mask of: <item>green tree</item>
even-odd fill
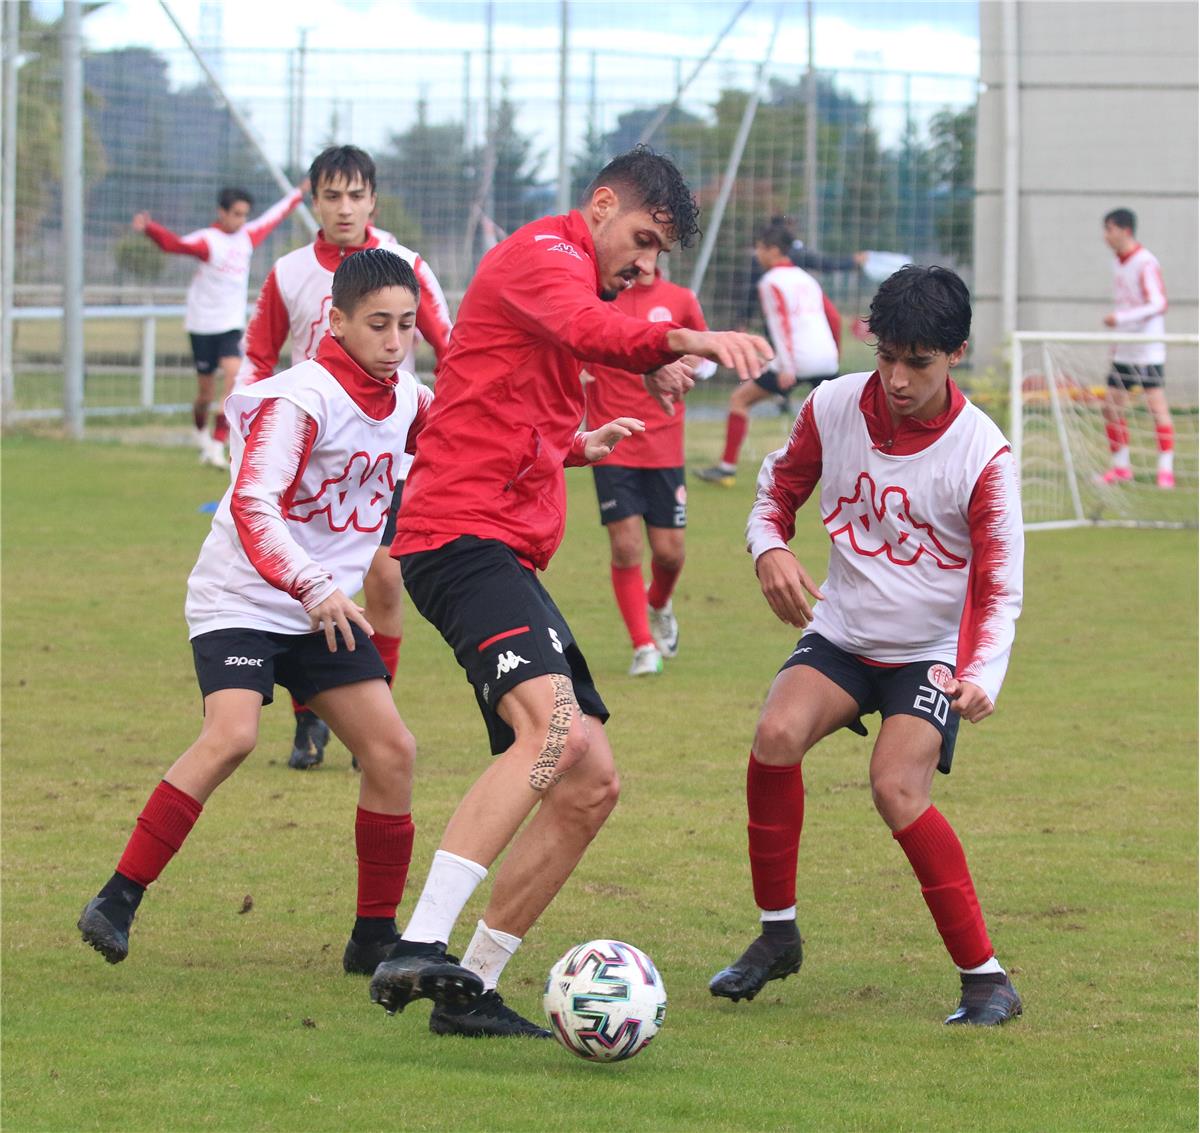
[[[544,212],[533,198],[536,191],[544,186],[537,176],[546,156],[546,151],[536,151],[534,140],[520,132],[517,126],[517,108],[509,96],[507,79],[501,81],[501,97],[496,109],[494,135],[495,161],[492,188],[492,198],[494,202],[494,220],[508,233]]]
[[[971,106],[958,111],[946,109],[933,116],[930,126],[930,160],[936,198],[934,228],[939,249],[964,264],[972,263],[977,108]]]

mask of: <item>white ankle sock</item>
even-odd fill
[[[506,964],[521,944],[522,938],[489,928],[482,919],[477,922],[476,931],[462,959],[463,966],[477,973],[482,979],[485,991],[495,988]]]
[[[1001,974],[1005,974],[1005,970],[999,963],[994,955],[986,962],[976,967],[968,969],[958,968],[959,972],[964,975]]]
[[[486,867],[447,851],[439,850],[435,853],[423,890],[403,935],[406,940],[448,943],[457,918],[476,887],[487,875]]]
[[[786,909],[778,910],[760,910],[760,919],[762,922],[773,921],[790,921],[796,919],[796,906],[794,905]]]
[[[1173,472],[1173,450],[1167,450],[1159,453],[1157,468],[1159,472]]]

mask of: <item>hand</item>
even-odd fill
[[[312,631],[324,630],[328,650],[332,653],[338,651],[336,631],[340,630],[348,651],[354,651],[357,646],[349,623],[354,622],[369,636],[374,636],[374,630],[365,618],[363,609],[336,589],[332,594],[308,612]]]
[[[797,379],[795,373],[785,372],[777,372],[777,383],[780,390],[785,391],[789,390],[797,384]]]
[[[682,402],[684,395],[694,387],[694,368],[697,360],[690,356],[685,356],[648,373],[643,376],[643,383],[647,391],[668,415],[674,416],[674,402]]]
[[[146,211],[140,211],[134,215],[131,221],[131,227],[135,232],[144,233],[151,218],[150,213]]]
[[[977,723],[993,713],[994,706],[991,700],[979,686],[971,682],[952,679],[945,690],[950,699],[950,707],[969,723]]]
[[[1117,327],[1117,319],[1115,314],[1109,314],[1104,316],[1102,321],[1105,326],[1112,328]]]
[[[774,352],[767,340],[758,335],[735,332],[703,332],[675,327],[668,332],[667,348],[681,354],[695,354],[715,361],[737,373],[740,381],[746,381],[755,378],[761,373],[765,363],[774,357]]]
[[[780,620],[797,628],[806,628],[812,620],[814,614],[805,592],[814,599],[823,599],[823,594],[790,550],[776,548],[763,553],[756,562],[756,571],[763,594],[771,609]]]
[[[621,439],[645,431],[645,423],[635,418],[621,417],[585,434],[583,454],[590,463],[594,463],[610,455]]]
[[[869,251],[857,251],[852,257],[855,264],[861,269],[867,262],[869,255]]]

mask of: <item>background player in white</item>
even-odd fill
[[[617,605],[635,650],[629,672],[633,677],[661,673],[664,659],[677,656],[680,633],[671,598],[684,564],[687,493],[684,476],[684,403],[677,403],[671,415],[646,391],[641,374],[593,363],[585,373],[588,425],[598,425],[628,414],[645,422],[645,431],[626,438],[611,455],[593,465],[601,521],[607,530],[611,554],[611,578]],[[671,322],[700,332],[708,329],[699,302],[692,291],[664,279],[658,269],[639,273],[634,285],[618,294],[612,305],[624,314],[654,322]],[[651,584],[648,591],[643,576],[643,524],[651,550]],[[716,370],[715,363],[704,359],[696,365],[695,376],[707,379]]]
[[[818,282],[789,258],[797,237],[778,217],[761,231],[755,242],[755,257],[764,270],[757,284],[758,297],[776,357],[766,371],[752,382],[741,383],[731,394],[723,455],[716,465],[694,472],[699,479],[728,486],[734,482],[740,449],[748,431],[750,409],[756,403],[788,392],[800,381],[816,384],[837,374],[840,339],[840,317]]]
[[[1154,419],[1159,452],[1156,480],[1159,488],[1169,490],[1175,486],[1173,466],[1174,429],[1164,387],[1165,344],[1161,343],[1122,343],[1115,346],[1103,411],[1112,464],[1102,479],[1109,484],[1130,481],[1133,477],[1130,461],[1128,424],[1124,413],[1129,403],[1129,389],[1142,388],[1146,404]],[[1142,334],[1165,333],[1165,313],[1168,306],[1159,261],[1136,240],[1136,217],[1132,211],[1122,208],[1111,211],[1104,218],[1103,239],[1116,255],[1113,271],[1114,310],[1102,319],[1106,327]]]
[[[189,334],[197,376],[197,395],[192,408],[201,460],[222,468],[228,467],[224,447],[229,431],[223,413],[218,412],[212,436],[207,433],[207,418],[215,390],[215,373],[219,367],[224,379],[223,397],[232,387],[241,359],[240,343],[245,322],[250,263],[253,250],[295,209],[301,200],[307,182],[283,198],[253,221],[248,219],[254,200],[245,189],[226,187],[219,192],[216,224],[180,237],[151,219],[149,212],[139,212],[132,218],[132,228],[150,237],[164,252],[191,255],[201,261],[187,291],[185,327]]]
[[[240,386],[271,376],[287,337],[291,337],[293,365],[313,356],[327,326],[334,269],[348,256],[366,248],[385,247],[411,264],[421,290],[416,329],[441,359],[449,337],[450,318],[443,292],[434,274],[419,254],[395,242],[389,233],[386,240],[368,222],[376,206],[376,167],[370,155],[355,146],[329,147],[314,159],[307,175],[321,228],[313,242],[280,258],[268,273],[245,335],[246,354],[237,380]],[[403,484],[412,458],[406,458],[399,472],[388,521],[365,583],[365,609],[375,632],[374,642],[391,674],[395,675],[403,627],[403,589],[399,563],[388,555]],[[329,730],[316,714],[294,704],[296,730],[288,765],[301,771],[322,763]],[[413,368],[411,348],[404,368]]]
[[[822,738],[845,726],[865,736],[861,716],[878,711],[883,719],[870,759],[870,785],[876,808],[913,867],[929,909],[962,981],[961,1003],[945,1022],[996,1025],[1022,1012],[1019,997],[993,953],[961,842],[930,798],[935,769],[949,774],[959,718],[975,723],[991,714],[1005,673],[1022,596],[1023,529],[1016,475],[1008,443],[994,424],[965,399],[949,375],[966,351],[972,313],[967,288],[948,268],[905,267],[883,283],[872,304],[868,327],[877,340],[877,372],[847,375],[817,387],[803,405],[787,445],[764,460],[746,534],[763,594],[778,618],[805,631],[771,687],[756,729],[747,772],[749,859],[762,932],[739,959],[712,978],[712,995],[750,1000],[768,982],[798,971],[803,957],[796,919],[796,865],[805,805],[801,760]],[[797,512],[819,482],[821,512],[831,543],[828,578],[819,588],[788,548]]]
[[[394,918],[404,887],[412,851],[411,784],[415,742],[397,713],[381,659],[370,641],[371,627],[349,595],[357,593],[383,527],[398,455],[412,446],[426,419],[431,395],[412,375],[398,369],[414,334],[418,287],[411,267],[399,257],[379,251],[347,259],[335,276],[330,328],[313,359],[230,396],[234,475],[189,579],[186,612],[205,713],[199,738],[173,763],[145,806],[112,878],[85,908],[78,925],[84,939],[114,964],[127,957],[132,919],[145,891],[180,848],[213,791],[233,773],[255,746],[261,710],[279,682],[301,699],[315,704],[360,762],[362,773],[354,830],[358,859],[357,918],[342,961],[346,971],[370,975],[398,938]],[[482,986],[472,974],[444,963],[421,970],[427,989],[452,998],[460,985],[471,999]]]

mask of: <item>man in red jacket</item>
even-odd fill
[[[496,758],[465,796],[448,825],[404,938],[373,976],[370,998],[393,1012],[422,995],[421,972],[443,962],[457,916],[495,859],[512,841],[462,965],[480,975],[485,991],[467,1010],[436,1001],[429,1025],[436,1034],[550,1036],[506,1006],[495,989],[504,965],[574,867],[618,800],[618,778],[603,725],[609,715],[569,626],[538,579],[562,539],[565,519],[564,465],[583,465],[607,457],[620,438],[642,429],[642,422],[624,417],[589,432],[577,432],[584,411],[581,364],[596,363],[644,373],[647,388],[665,407],[692,385],[687,355],[711,358],[751,379],[773,352],[763,338],[737,333],[713,333],[629,317],[606,304],[677,242],[686,245],[697,232],[695,200],[674,164],[641,147],[610,162],[586,190],[579,210],[527,224],[484,256],[462,302],[437,382],[437,394],[406,489],[392,552],[401,557],[406,587],[417,609],[439,629],[472,682]]]

